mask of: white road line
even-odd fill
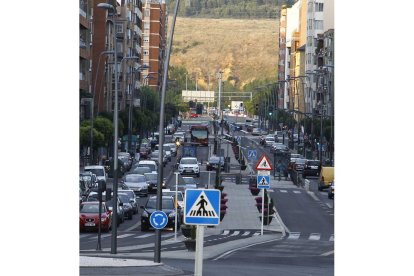
[[[175,235],[174,233],[167,233],[169,234],[165,234],[160,237],[162,237],[166,238],[171,237]],[[177,237],[179,233],[177,231]]]
[[[330,203],[326,203],[327,206],[332,209],[332,207]]]
[[[242,236],[246,236],[250,234],[250,231],[247,231],[243,233]],[[253,233],[253,235],[254,235],[254,234]]]
[[[326,256],[334,254],[334,250],[330,251],[320,254],[322,255],[319,256]]]
[[[313,192],[309,191],[307,193],[316,201],[320,201],[315,195]]]
[[[309,237],[309,240],[320,240],[320,236],[322,236],[318,233],[311,233]]]
[[[257,236],[261,234],[262,233],[256,232],[251,236]]]
[[[236,236],[241,232],[239,231],[234,231],[234,233],[229,236]]]
[[[282,193],[287,193],[287,190],[278,190]]]
[[[153,234],[155,233],[149,233],[147,234],[146,234],[135,237],[133,238],[145,238],[151,236],[155,235]]]
[[[101,235],[101,238],[105,238],[110,236],[113,234],[105,234]],[[93,237],[88,238],[91,240],[94,239],[97,239],[97,235]]]
[[[287,239],[295,239],[293,240],[299,239],[300,235],[300,232],[292,232],[290,233],[289,234],[289,235]]]
[[[224,230],[222,234],[220,235],[227,235],[231,232],[228,230]]]
[[[274,192],[274,190],[272,189],[267,189],[267,192]]]
[[[300,192],[302,191],[294,190],[293,189],[293,193],[298,194],[302,193]]]
[[[95,234],[83,234],[81,235],[80,236],[81,240],[83,238],[89,237]]]
[[[124,234],[116,237],[119,239],[125,238],[136,234]]]
[[[330,237],[329,241],[334,241],[334,235],[333,233]]]

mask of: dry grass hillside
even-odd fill
[[[210,81],[215,83],[215,73],[221,69],[224,73],[224,79],[229,81],[238,88],[242,88],[246,84],[256,79],[263,79],[268,78],[275,79],[277,67],[278,44],[278,21],[274,20],[260,19],[222,19],[190,18],[178,17],[176,22],[172,53],[170,61],[170,66],[184,66],[190,74],[198,74],[198,85],[207,89],[208,75],[211,75]],[[172,18],[168,21],[171,22]]]

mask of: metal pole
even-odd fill
[[[177,238],[177,224],[178,215],[177,217],[178,201],[178,172],[175,172],[176,178],[176,182],[175,189],[176,187],[175,194],[175,220],[174,235],[174,239],[176,242]]]
[[[175,11],[170,31],[169,39],[170,38],[168,46],[166,50],[164,65],[163,81],[161,93],[160,111],[159,128],[159,152],[158,161],[159,165],[158,170],[157,191],[156,210],[162,210],[162,190],[163,168],[162,164],[163,162],[163,154],[164,134],[163,127],[165,115],[165,98],[167,82],[169,62],[170,58],[170,53],[172,45],[175,23],[177,15],[179,3],[179,0],[176,1]],[[154,258],[154,262],[159,263],[161,262],[161,230],[156,228],[155,243]]]
[[[262,218],[261,223],[261,236],[263,236],[263,232],[264,216],[264,194],[265,196],[264,191],[266,189],[262,189],[262,205],[261,214]]]
[[[129,154],[132,150],[131,143],[132,145],[132,99],[134,92],[134,69],[132,69],[132,91],[130,90],[129,106],[128,115],[128,145],[127,152],[129,152]],[[135,157],[135,153],[134,151],[134,155]]]
[[[203,246],[204,230],[204,226],[202,225],[197,225],[196,234],[196,247],[195,266],[195,271],[194,275],[197,276],[202,276],[203,262]]]
[[[98,235],[97,246],[96,250],[99,251],[103,250],[101,248],[101,214],[102,204],[102,200],[99,200],[99,207],[98,224]]]

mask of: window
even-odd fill
[[[148,22],[144,22],[144,30],[148,30],[150,27],[150,23]]]
[[[116,33],[123,33],[123,25],[121,24],[116,24]]]
[[[323,12],[323,3],[315,3],[315,11],[318,12]]]
[[[315,20],[315,29],[317,29],[322,30],[323,28],[323,21],[321,20]]]
[[[145,17],[149,17],[150,15],[150,8],[149,10],[148,8],[144,10],[144,15]]]

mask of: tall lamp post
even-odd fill
[[[111,250],[111,254],[117,254],[117,221],[118,219],[117,206],[118,174],[118,71],[117,48],[117,42],[115,28],[115,23],[114,19],[117,13],[116,9],[113,5],[105,3],[99,3],[96,7],[107,10],[109,16],[109,11],[113,11],[111,15],[112,19],[107,19],[107,22],[111,22],[113,29],[112,35],[113,33],[114,53],[114,62],[115,68],[114,72],[115,76],[114,95],[114,113],[113,117],[114,131],[114,136],[113,145],[114,149],[113,160],[114,163],[113,168],[113,174],[114,178],[113,183],[113,208],[112,225]]]

